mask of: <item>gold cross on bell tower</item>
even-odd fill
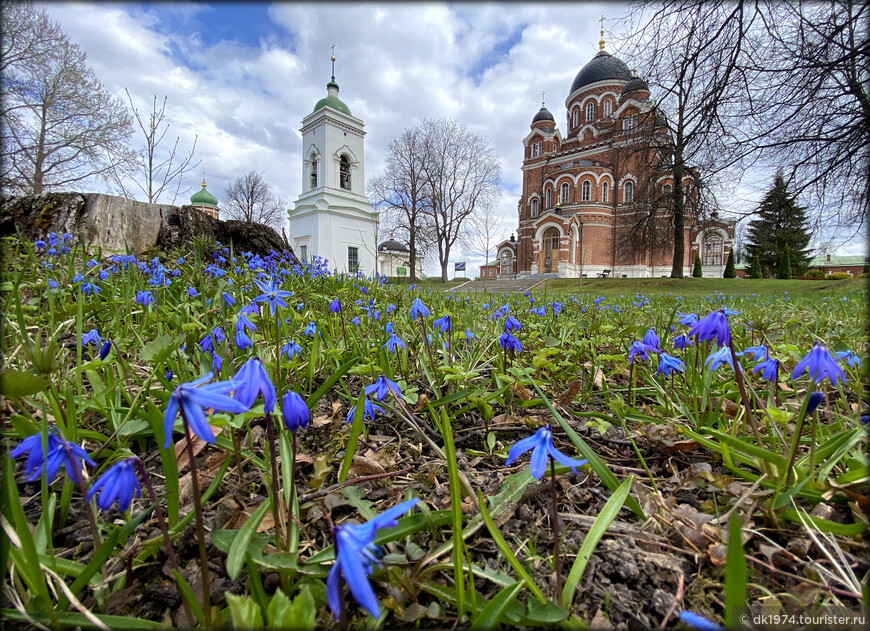
[[[542,91],[542,108],[546,107],[545,106],[545,93],[546,92]]]
[[[332,70],[332,81],[335,81],[335,69],[334,71],[336,58],[334,54],[335,50],[335,44],[333,43],[331,47],[331,52],[332,52],[331,56]]]
[[[605,47],[604,32],[604,26],[605,16],[602,15],[600,19],[601,26],[600,31],[600,38],[599,43],[600,51],[604,51]]]

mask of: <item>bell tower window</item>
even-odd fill
[[[310,161],[311,162],[310,181],[311,189],[317,188],[318,184],[318,177],[317,173],[318,165],[317,155],[312,154]]]
[[[351,190],[351,184],[350,163],[347,156],[343,155],[340,160],[340,188],[347,190]]]

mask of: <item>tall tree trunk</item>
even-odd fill
[[[409,274],[411,283],[416,283],[417,280],[416,275],[416,227],[412,221],[409,230],[409,243],[410,253],[409,260],[410,270]]]
[[[672,265],[671,278],[684,278],[685,241],[685,208],[682,179],[684,171],[682,148],[677,144],[674,157],[674,213],[673,217],[674,231],[674,247]]]

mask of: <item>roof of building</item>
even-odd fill
[[[637,76],[633,76],[625,85],[622,90],[621,96],[632,92],[643,91],[649,92],[650,90],[648,84],[641,78]]]
[[[317,102],[314,107],[313,112],[317,111],[324,107],[328,106],[333,108],[348,115],[352,115],[348,106],[341,100],[338,97],[339,85],[334,81],[334,76],[327,84],[328,95]]]
[[[498,266],[499,262],[495,260],[488,263],[481,264],[480,267],[491,267]]]
[[[543,121],[547,121],[555,123],[555,120],[553,115],[546,107],[542,105],[541,109],[537,112],[532,121],[532,124]]]
[[[390,239],[378,245],[378,251],[385,251],[402,252],[406,253],[410,251],[408,247],[400,242]]]
[[[585,86],[599,81],[612,79],[616,80],[629,81],[634,77],[627,65],[619,59],[602,50],[578,72],[572,84],[569,95]]]
[[[202,189],[191,196],[190,201],[192,205],[218,206],[218,202],[217,198],[207,191],[205,179],[202,182]]]
[[[814,257],[810,262],[810,267],[839,266],[846,266],[863,265],[868,263],[868,257],[857,255],[851,255],[849,256],[831,256],[829,261],[825,256]]]

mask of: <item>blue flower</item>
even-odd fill
[[[252,341],[248,335],[246,334],[244,330],[237,330],[235,336],[234,340],[235,344],[239,350],[245,350],[252,347],[253,345]]]
[[[243,404],[245,409],[249,409],[262,391],[264,401],[264,411],[267,415],[273,411],[277,398],[277,392],[259,358],[254,358],[244,363],[233,378],[237,386],[234,393],[233,398]]]
[[[335,299],[330,303],[329,308],[329,312],[332,313],[337,313],[341,311],[341,304],[339,300],[340,299]]]
[[[419,498],[413,498],[385,511],[362,524],[357,525],[347,524],[333,528],[336,558],[327,579],[327,597],[329,606],[335,618],[340,618],[341,589],[340,576],[344,580],[357,603],[375,618],[379,618],[379,604],[367,577],[373,573],[373,564],[381,565],[378,561],[379,549],[374,543],[378,529],[391,528],[398,524],[398,518],[419,502]]]
[[[281,351],[281,355],[286,355],[288,359],[292,359],[296,355],[302,353],[302,347],[297,343],[291,339],[283,346]]]
[[[288,391],[284,396],[282,400],[282,410],[284,422],[288,430],[294,433],[300,429],[305,429],[310,419],[310,412],[308,407],[300,395],[294,391]]]
[[[860,367],[864,366],[860,358],[855,351],[851,350],[846,351],[841,351],[836,353],[836,360],[839,361],[845,359],[847,363],[850,368]]]
[[[557,462],[572,469],[576,474],[576,467],[586,464],[587,460],[578,460],[570,458],[554,447],[550,425],[541,428],[533,435],[520,440],[509,449],[508,456],[505,466],[510,466],[516,459],[527,451],[532,450],[530,466],[532,476],[536,479],[540,479],[544,475],[548,462],[548,456],[553,458]]]
[[[236,331],[243,330],[257,330],[257,327],[247,316],[243,309],[239,314],[235,324]]]
[[[384,414],[385,410],[367,398],[364,401],[364,406],[363,419],[368,418],[371,420],[375,420],[376,414]],[[356,412],[356,406],[352,406],[349,411],[346,418],[346,423],[352,423]]]
[[[208,408],[235,413],[241,413],[247,411],[249,407],[238,400],[228,396],[229,392],[238,388],[239,384],[233,381],[221,381],[210,384],[202,385],[213,377],[213,373],[209,373],[197,380],[179,385],[172,394],[168,402],[164,419],[164,426],[165,438],[164,448],[168,448],[172,443],[172,430],[180,408],[194,434],[208,443],[214,442],[215,438],[204,413],[203,408]]]
[[[252,300],[255,302],[268,302],[271,315],[275,314],[278,307],[288,307],[283,298],[293,296],[292,292],[278,289],[274,279],[271,280],[269,285],[262,283],[259,280],[253,279],[263,293]]]
[[[101,491],[97,499],[97,506],[102,510],[108,510],[116,500],[121,511],[127,511],[134,496],[141,497],[141,487],[136,472],[133,457],[118,462],[107,470],[89,489],[85,500],[90,501],[97,492]]]
[[[667,354],[662,351],[659,355],[659,366],[656,374],[659,375],[669,376],[676,372],[685,373],[685,365],[682,361]]]
[[[715,339],[719,347],[722,348],[731,344],[731,337],[729,325],[725,314],[723,310],[717,310],[710,313],[693,325],[689,332],[689,336],[697,336],[699,341],[705,341]]]
[[[684,350],[688,347],[693,347],[694,345],[689,337],[683,334],[675,337],[674,340],[674,345],[676,349],[680,350]]]
[[[100,287],[91,282],[89,282],[82,285],[82,290],[85,295],[98,294],[102,291]]]
[[[52,289],[57,289],[59,285],[58,284],[54,279],[48,279],[47,283],[49,288]]]
[[[387,348],[390,353],[395,353],[398,346],[403,349],[407,348],[405,343],[401,339],[397,337],[395,333],[391,333],[388,341],[380,348]]]
[[[796,366],[792,375],[792,379],[797,379],[803,372],[808,371],[811,379],[817,385],[827,377],[830,381],[831,385],[836,385],[838,379],[842,379],[843,383],[847,382],[845,375],[828,349],[820,343],[816,342],[808,353]]]
[[[415,298],[412,304],[410,311],[410,320],[415,321],[419,318],[428,318],[430,315],[430,311],[423,303],[419,298]]]
[[[474,335],[469,329],[465,329],[464,335],[465,335],[466,342],[470,342],[474,337]]]
[[[112,343],[110,340],[106,340],[103,344],[100,350],[99,355],[100,360],[104,360],[109,353],[111,349]]]
[[[309,323],[303,331],[303,335],[307,337],[312,337],[316,334],[317,330],[316,325],[314,321],[310,321]]]
[[[753,355],[753,361],[759,361],[768,359],[769,355],[767,349],[764,345],[757,345],[759,346],[750,347],[746,348],[742,353],[736,353],[745,357],[748,355]]]
[[[190,286],[189,286],[187,290],[190,298],[194,298],[198,296],[198,292],[197,291],[194,287]]]
[[[47,246],[46,242],[42,240],[35,240],[33,244],[36,249],[42,251],[40,250],[45,250]]]
[[[660,342],[658,337],[654,329],[649,329],[646,333],[643,339],[643,343],[655,349],[655,352],[659,352]]]
[[[440,330],[443,333],[450,332],[452,329],[452,325],[451,320],[449,315],[446,314],[440,318],[436,319],[433,323],[433,328]]]
[[[222,292],[222,296],[223,302],[225,307],[228,307],[236,303],[235,299],[227,292]]]
[[[222,360],[221,356],[215,353],[212,359],[212,370],[215,372],[219,372],[222,368]]]
[[[725,631],[724,628],[718,625],[698,614],[688,611],[681,611],[679,615],[680,620],[700,631]]]
[[[823,402],[824,398],[824,394],[818,390],[812,392],[809,396],[806,413],[808,415],[813,413],[819,406]]]
[[[711,371],[714,371],[725,363],[733,369],[734,367],[731,355],[731,349],[727,346],[723,346],[721,349],[711,354],[704,363],[710,366]]]
[[[82,336],[81,344],[83,347],[91,343],[92,343],[96,346],[102,345],[103,341],[101,337],[98,333],[96,329],[91,329],[90,331]]]
[[[355,317],[351,319],[350,323],[355,325],[357,326],[361,326],[361,322],[359,318],[360,317]]]
[[[648,345],[643,342],[635,340],[631,345],[628,354],[630,364],[634,362],[635,357],[639,357],[639,359],[645,360],[649,359],[648,352],[658,352],[657,348]]]
[[[376,381],[375,383],[370,385],[365,388],[365,395],[370,395],[374,392],[377,401],[383,401],[391,390],[397,397],[402,398],[401,391],[397,383],[391,380],[382,374]]]
[[[504,325],[504,331],[507,332],[517,331],[521,330],[522,326],[518,319],[511,315],[508,315],[505,320]]]
[[[752,373],[762,371],[761,379],[762,379],[771,383],[777,383],[780,363],[777,359],[770,358],[760,363],[753,369]]]
[[[514,352],[522,352],[522,344],[518,339],[509,333],[505,332],[500,337],[499,342],[502,349]]]
[[[47,437],[46,451],[42,449],[43,436],[41,433],[29,436],[20,442],[10,453],[11,457],[16,458],[26,453],[28,457],[25,464],[25,473],[27,481],[31,482],[40,478],[41,474],[45,471],[49,484],[53,481],[62,466],[76,481],[76,474],[81,471],[84,462],[94,467],[96,464],[80,446],[73,443],[68,443],[56,435],[54,430],[50,430]]]

